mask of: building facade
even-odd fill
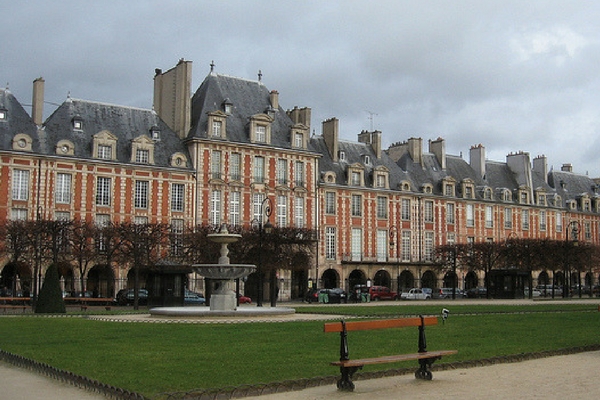
[[[583,241],[599,244],[600,202],[598,184],[587,176],[574,173],[570,164],[552,172],[544,155],[531,160],[527,152],[510,153],[503,162],[487,160],[483,144],[471,147],[468,159],[446,154],[444,138],[430,140],[426,151],[422,139],[412,137],[382,149],[382,131],[360,132],[356,141],[340,140],[339,121],[334,117],[322,123],[321,134],[311,134],[311,108],[282,109],[277,91],[267,89],[261,80],[248,80],[215,73],[214,66],[193,95],[191,89],[191,62],[182,60],[170,71],[155,70],[153,111],[69,98],[42,122],[44,80],[35,80],[31,117],[9,90],[0,88],[0,222],[12,219],[79,219],[100,224],[108,222],[161,222],[177,227],[226,224],[248,227],[265,219],[265,205],[272,208],[271,222],[277,226],[305,227],[319,232],[313,266],[305,271],[280,270],[280,300],[302,297],[308,281],[320,287],[341,287],[349,291],[355,284],[374,283],[400,291],[416,287],[445,287],[448,277],[433,268],[434,248],[451,243],[502,242],[510,237],[567,240],[567,226],[575,220],[581,228]],[[119,288],[130,286],[130,268],[125,266],[91,269],[87,279],[103,296],[113,296]],[[480,273],[465,270],[459,278],[459,287],[481,286],[484,280]],[[4,260],[2,277],[17,276],[27,280],[27,267],[20,266],[16,275]],[[598,284],[599,268],[582,277],[588,284]],[[202,276],[190,276],[191,290],[202,286]],[[75,269],[62,278],[67,283],[78,278]],[[547,270],[535,271],[533,280],[553,269],[550,265]]]

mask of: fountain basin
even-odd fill
[[[227,280],[243,278],[247,276],[256,270],[256,266],[248,264],[198,264],[192,265],[192,269],[200,275],[210,279]]]

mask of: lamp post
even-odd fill
[[[260,211],[260,217],[251,221],[251,225],[257,224],[259,231],[259,255],[257,269],[258,280],[257,307],[262,307],[263,293],[262,264],[262,251],[263,233],[271,234],[273,226],[270,222],[270,217],[272,213],[272,202],[269,197],[265,197],[260,206],[259,213]],[[263,219],[266,215],[267,222],[263,224]]]
[[[389,230],[389,243],[390,251],[395,245],[396,247],[396,260],[397,266],[396,283],[397,289],[396,287],[396,292],[399,293],[401,289],[399,285],[398,286],[399,267],[400,269],[399,262],[399,253],[398,251],[399,247],[398,232],[398,228],[395,226],[391,226]],[[394,239],[396,239],[396,242],[394,242]]]
[[[570,250],[568,245],[569,239],[569,232],[571,235],[571,242],[573,243],[573,247],[577,247],[579,243],[578,237],[580,229],[580,224],[578,220],[570,221],[567,227],[565,249],[566,249],[565,272],[564,282],[563,289],[563,298],[569,297],[570,287],[570,281],[569,277],[570,269],[569,263],[570,261]],[[579,289],[581,292],[581,286],[579,281]]]

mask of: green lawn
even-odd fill
[[[97,321],[80,318],[52,318],[27,316],[0,318],[0,349],[151,397],[163,392],[186,391],[201,388],[216,388],[324,376],[337,375],[337,370],[327,364],[339,357],[339,334],[323,334],[323,322],[249,323],[235,324],[133,323]],[[523,308],[519,306],[447,306],[452,312],[446,324],[427,328],[428,350],[457,349],[459,354],[442,360],[448,362],[596,344],[600,343],[600,316],[596,304],[582,305],[558,305],[540,304]],[[367,357],[417,351],[417,327],[366,332],[349,332],[350,357]],[[397,306],[365,307],[333,307],[329,306],[299,307],[298,312],[344,312],[359,315],[439,314],[442,304],[404,307],[399,314]],[[382,365],[382,369],[406,366],[400,365]],[[378,366],[370,366],[367,370],[375,370]],[[471,314],[475,308],[480,314]],[[517,313],[500,313],[513,310]]]

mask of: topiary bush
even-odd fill
[[[49,266],[46,272],[44,281],[37,300],[35,308],[35,313],[66,313],[66,309],[62,293],[58,272],[56,265],[53,264]]]

